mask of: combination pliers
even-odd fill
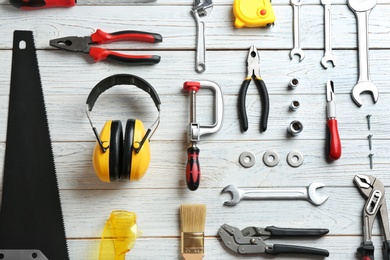
[[[380,216],[381,227],[384,237],[382,252],[384,260],[390,260],[390,235],[389,222],[386,202],[385,197],[385,189],[383,183],[378,179],[370,175],[356,175],[354,178],[354,183],[362,195],[366,200],[363,210],[363,232],[364,240],[361,244],[358,250],[362,255],[362,260],[374,260],[374,246],[371,239],[372,233],[372,229],[376,216]]]
[[[153,43],[162,42],[162,38],[161,34],[138,31],[122,31],[111,33],[107,33],[99,29],[90,36],[80,37],[76,36],[64,37],[50,40],[50,46],[68,51],[88,53],[96,62],[109,58],[115,60],[132,64],[154,64],[159,63],[161,57],[156,55],[129,55],[116,52],[91,45],[103,44],[112,42],[123,41],[136,41]]]
[[[293,245],[279,244],[267,244],[263,240],[273,237],[311,236],[320,236],[328,233],[329,229],[303,229],[281,228],[273,226],[269,226],[265,228],[252,227],[248,227],[242,230],[224,223],[220,228],[218,232],[225,246],[233,252],[241,254],[259,254],[264,253],[274,255],[282,253],[307,254],[326,256],[329,256],[329,251],[323,249]]]
[[[260,60],[258,52],[255,46],[253,44],[250,48],[247,60],[247,71],[248,73],[240,88],[238,104],[238,110],[241,128],[244,132],[248,130],[248,120],[246,110],[246,96],[248,88],[252,77],[257,87],[260,95],[261,103],[260,133],[266,131],[267,127],[268,118],[269,112],[269,98],[267,89],[265,84],[260,75]]]

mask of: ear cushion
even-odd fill
[[[113,120],[111,126],[111,130],[109,144],[109,171],[110,181],[113,182],[120,180],[121,171],[122,169],[123,147],[123,133],[122,126],[121,122],[117,120]]]
[[[137,181],[141,179],[145,174],[149,166],[151,156],[150,151],[149,141],[147,139],[143,145],[139,152],[140,153],[136,153],[134,149],[132,149],[132,157],[130,173],[130,181]],[[139,120],[135,120],[134,129],[134,138],[132,144],[132,148],[138,148],[142,140],[146,133],[143,123]]]
[[[124,136],[123,152],[122,165],[122,173],[120,177],[120,179],[124,181],[126,180],[130,180],[131,172],[132,159],[134,135],[135,121],[134,119],[128,119],[126,124]]]

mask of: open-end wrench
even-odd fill
[[[316,189],[325,186],[321,183],[312,183],[306,188],[267,188],[245,189],[240,189],[233,185],[229,185],[224,188],[221,193],[230,192],[233,198],[229,201],[224,202],[224,205],[229,206],[234,206],[238,204],[241,200],[300,200],[306,200],[317,206],[325,202],[328,198],[328,196],[317,194]]]
[[[303,50],[301,49],[300,30],[300,8],[302,4],[302,0],[291,0],[290,3],[292,5],[293,9],[293,44],[294,44],[293,48],[290,52],[290,59],[294,59],[293,58],[294,55],[298,55],[300,57],[299,61],[303,60],[305,56]]]
[[[331,62],[334,68],[336,65],[336,58],[332,53],[332,43],[331,45],[332,40],[331,35],[331,8],[332,0],[321,0],[321,3],[324,7],[324,16],[325,36],[325,40],[324,38],[325,44],[325,52],[323,57],[321,60],[321,64],[326,70],[328,67],[327,62]]]
[[[212,0],[194,0],[194,6],[191,11],[195,19],[197,25],[196,58],[195,70],[199,73],[206,71],[205,58],[205,54],[206,50],[205,43],[205,21],[207,17],[211,12],[213,8],[213,4]]]
[[[358,35],[359,69],[359,76],[358,83],[354,87],[351,94],[354,101],[359,107],[362,106],[360,94],[364,92],[370,92],[372,95],[374,103],[378,102],[379,92],[377,86],[371,81],[370,77],[369,66],[370,68],[369,56],[368,29],[369,15],[371,11],[376,5],[376,0],[348,0],[348,5],[351,10],[355,13],[357,19],[358,29]]]

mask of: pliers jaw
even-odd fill
[[[260,73],[260,60],[258,52],[254,44],[250,48],[248,55],[247,62],[247,79],[249,79],[253,77],[253,76],[259,79],[261,78]]]
[[[92,42],[91,37],[87,36],[85,37],[69,36],[71,37],[64,37],[50,40],[49,45],[50,43],[50,46],[54,47],[68,51],[79,52],[89,53],[89,46]]]

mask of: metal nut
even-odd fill
[[[248,168],[252,167],[255,163],[255,155],[253,153],[249,152],[246,151],[246,152],[241,153],[240,157],[239,155],[239,162],[243,167]]]
[[[296,78],[294,78],[290,80],[289,85],[288,83],[289,88],[294,89],[299,85],[299,80]]]
[[[298,109],[300,106],[300,102],[296,100],[293,100],[290,105],[290,109],[294,111]]]
[[[288,133],[289,133],[294,136],[298,134],[303,131],[303,126],[301,122],[299,121],[295,120],[291,122],[287,129]]]

